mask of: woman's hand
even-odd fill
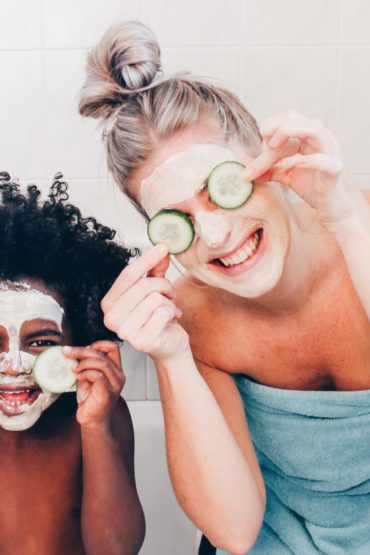
[[[126,340],[138,350],[150,355],[157,361],[172,358],[185,353],[189,348],[188,336],[184,329],[177,323],[182,314],[173,302],[176,292],[171,282],[164,277],[169,264],[169,258],[167,248],[163,245],[157,245],[146,252],[137,260],[124,269],[102,301],[101,306],[105,316],[104,321],[105,325],[116,333],[122,340]]]
[[[333,134],[316,119],[309,119],[294,111],[273,117],[262,124],[261,131],[264,141],[263,151],[248,167],[245,173],[245,178],[263,182],[270,181],[278,181],[294,190],[303,200],[316,210],[321,224],[332,232],[336,232],[350,218],[356,215],[356,206],[359,196],[343,171],[343,163],[340,156],[338,144]]]
[[[76,418],[80,425],[86,427],[104,424],[109,424],[111,415],[116,405],[125,382],[125,377],[122,371],[119,348],[117,344],[111,341],[96,341],[88,347],[72,347],[64,351],[65,357],[78,359],[78,363],[73,369],[77,376],[77,401],[79,406],[77,411]]]

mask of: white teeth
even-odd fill
[[[258,245],[259,239],[257,231],[250,240],[241,248],[235,253],[228,257],[220,258],[220,259],[225,266],[230,266],[234,265],[239,264],[247,260],[256,250]]]

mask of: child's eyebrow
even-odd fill
[[[53,336],[62,337],[63,335],[62,333],[57,330],[50,328],[43,328],[27,334],[24,336],[28,339],[31,339],[35,337],[41,336]]]

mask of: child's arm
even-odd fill
[[[83,469],[83,489],[81,523],[84,546],[87,555],[136,555],[142,545],[145,533],[145,520],[136,489],[133,464],[134,440],[130,415],[126,404],[120,395],[124,382],[124,378],[120,364],[119,351],[115,342],[99,341],[87,348],[74,347],[67,353],[68,357],[76,358],[80,361],[75,369],[78,381],[77,396],[79,403],[77,419],[81,427]]]

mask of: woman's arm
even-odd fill
[[[358,205],[352,216],[332,231],[335,236],[344,256],[354,287],[370,321],[370,206],[369,202],[370,198],[369,194],[357,189]]]
[[[165,422],[167,456],[170,474],[176,495],[184,510],[214,545],[230,553],[244,554],[252,547],[256,540],[262,523],[265,505],[265,491],[262,476],[247,427],[244,410],[239,393],[231,376],[198,361],[196,367],[190,352],[182,357],[157,363],[158,377]]]
[[[247,180],[254,179],[258,181],[278,181],[294,190],[302,199],[315,209],[321,225],[335,237],[345,259],[356,292],[370,320],[370,207],[365,195],[348,176],[344,170],[337,141],[330,131],[317,120],[307,118],[294,111],[272,117],[261,125],[261,130],[264,140],[263,152],[249,165],[245,176]]]
[[[122,379],[123,375],[120,367],[118,347],[112,342],[100,341],[87,348],[72,348],[67,355],[80,360],[75,370],[78,377],[77,393],[79,404],[77,419],[81,427],[83,480],[81,524],[84,546],[87,555],[137,555],[144,540],[145,530],[145,521],[135,484],[133,456],[134,452],[134,437],[130,415],[126,404],[119,395],[124,383]]]
[[[228,423],[214,396],[199,372],[192,355],[187,334],[178,321],[182,314],[172,301],[175,295],[173,285],[163,277],[168,264],[166,260],[166,250],[162,245],[149,250],[137,261],[124,270],[102,302],[106,325],[138,349],[151,355],[157,367],[164,412],[167,453],[170,470],[176,494],[183,508],[194,522],[216,546],[236,555],[244,554],[255,542],[263,519],[264,507],[264,493],[261,476],[247,429],[241,401],[231,378],[218,371],[214,384],[219,393],[219,400],[225,399],[224,411],[230,413]],[[230,422],[235,422],[232,412],[238,413],[238,424],[232,429]],[[243,432],[235,438],[232,432],[240,425]],[[200,365],[207,372],[208,367]]]

